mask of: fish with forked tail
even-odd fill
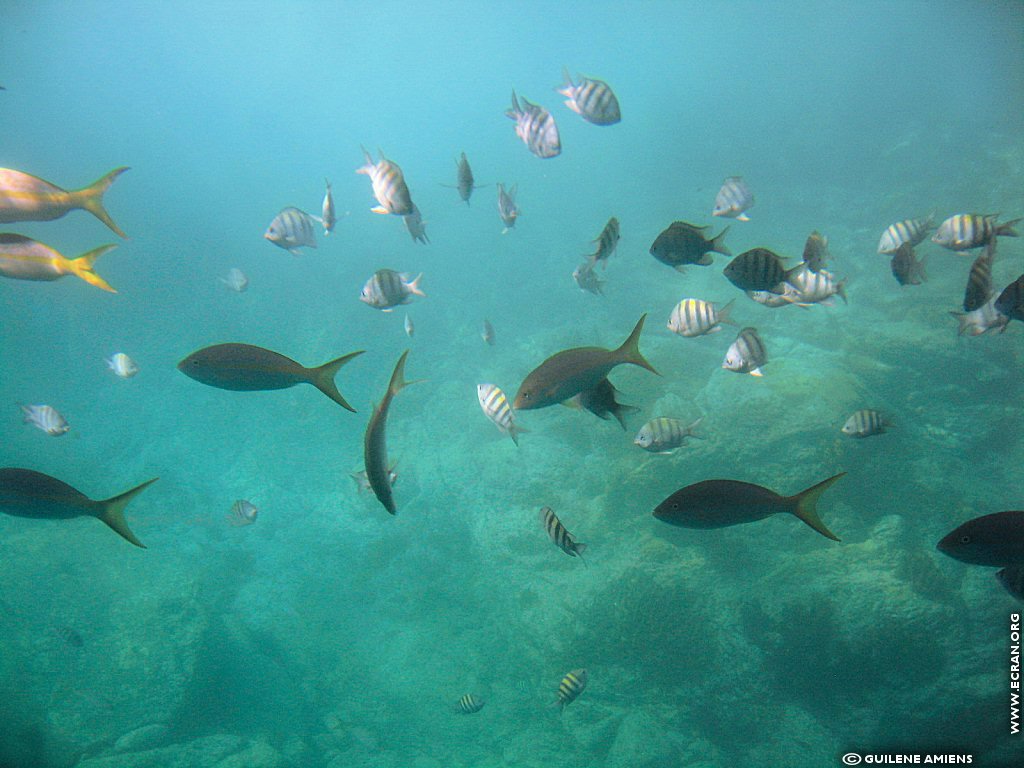
[[[93,270],[93,266],[99,258],[117,246],[113,244],[103,245],[75,258],[68,258],[49,246],[42,243],[14,233],[0,233],[0,275],[8,278],[33,281],[53,281],[68,275],[74,275],[89,284],[109,292],[118,292]]]
[[[48,221],[60,218],[76,208],[89,211],[120,237],[128,236],[116,225],[103,206],[102,198],[104,193],[123,172],[127,171],[128,167],[119,167],[87,187],[71,191],[64,190],[42,179],[16,170],[0,168],[0,222],[35,221]]]
[[[416,382],[406,381],[404,377],[405,364],[409,350],[405,350],[396,364],[387,389],[381,401],[374,409],[364,435],[364,463],[367,480],[376,497],[391,515],[398,514],[393,496],[391,476],[387,455],[386,440],[386,426],[391,402],[398,393],[407,386]]]

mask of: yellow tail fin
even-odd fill
[[[94,249],[74,259],[68,260],[68,267],[71,273],[92,285],[107,291],[116,293],[117,291],[93,271],[93,265],[99,257],[118,246],[115,244],[107,244]]]
[[[616,351],[621,361],[627,363],[631,363],[644,368],[657,375],[660,375],[656,369],[645,359],[639,349],[638,343],[646,317],[646,312],[639,320],[630,335]]]
[[[793,514],[822,535],[836,541],[841,540],[827,528],[821,520],[816,510],[816,503],[819,497],[833,484],[847,473],[841,472],[789,498],[790,502],[795,502]]]
[[[125,539],[134,545],[141,548],[146,548],[135,536],[129,528],[124,517],[124,509],[131,500],[159,478],[153,478],[121,494],[98,503],[102,509],[98,516],[100,520]]]
[[[338,369],[356,357],[365,352],[361,350],[343,356],[310,370],[310,382],[331,399],[351,412],[357,412],[344,398],[333,381]]]
[[[126,167],[121,167],[112,171],[89,186],[72,193],[78,205],[93,214],[119,236],[123,238],[128,237],[114,222],[103,206],[102,196],[111,185],[121,174],[130,169]]]

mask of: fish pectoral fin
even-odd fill
[[[382,206],[379,205],[372,208],[371,207],[371,211],[378,214],[387,214],[390,212]]]

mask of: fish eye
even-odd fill
[[[964,545],[970,544],[972,540],[972,536],[964,534],[960,538],[960,543]]]

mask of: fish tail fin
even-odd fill
[[[849,278],[844,278],[835,284],[836,293],[843,299],[844,303],[848,305],[848,300],[846,290],[846,284]]]
[[[998,226],[995,233],[998,236],[1004,236],[1019,237],[1018,233],[1013,227],[1023,219],[1018,218],[1004,223]]]
[[[371,155],[363,145],[360,145],[361,150],[364,157],[364,165],[356,169],[355,173],[360,174],[369,175],[371,170],[373,169],[375,165]]]
[[[956,318],[959,324],[958,331],[958,336],[961,336],[965,334],[971,326],[970,320],[965,313],[954,311],[950,311],[949,314],[955,318]]]
[[[530,430],[520,426],[513,424],[509,427],[508,433],[511,438],[516,446],[519,447],[518,438],[519,434],[529,432]]]
[[[646,369],[655,374],[660,375],[656,369],[645,359],[639,349],[639,340],[647,314],[645,312],[639,320],[630,335],[616,351],[618,357],[621,362],[634,364]]]
[[[405,379],[404,373],[406,360],[410,350],[406,349],[402,354],[397,362],[388,386],[388,390],[393,397],[405,388],[423,380],[417,380],[409,381]]]
[[[724,255],[728,256],[732,255],[731,251],[725,246],[724,241],[725,236],[729,230],[730,226],[726,226],[711,242],[711,250]]]
[[[334,379],[337,372],[341,367],[356,357],[364,353],[364,350],[359,350],[330,361],[318,367],[310,369],[311,376],[309,380],[315,387],[344,408],[354,413],[357,411],[343,398],[335,383]]]
[[[511,119],[516,120],[518,119],[518,115],[521,111],[515,91],[513,88],[511,98],[512,104],[511,108],[505,111],[505,115]]]
[[[97,517],[127,541],[140,548],[147,548],[135,536],[127,525],[124,515],[124,509],[131,500],[159,478],[153,478],[121,494],[100,502],[103,511]]]
[[[730,319],[730,315],[735,303],[735,299],[732,299],[720,309],[717,311],[718,317],[718,322],[730,325],[738,325]]]
[[[583,553],[587,548],[588,545],[585,543],[576,542],[574,548],[575,554],[583,563],[586,568],[590,568],[587,562],[583,557]]]
[[[926,266],[927,255],[925,255],[917,262],[915,266],[917,277],[919,277],[922,282],[926,282],[928,279],[925,268]]]
[[[128,167],[121,167],[112,171],[89,186],[72,193],[80,207],[90,212],[106,225],[119,236],[123,238],[128,237],[114,222],[105,209],[102,200],[103,194],[122,173],[128,170]]]
[[[792,513],[823,536],[836,541],[841,540],[825,526],[818,515],[816,508],[816,503],[820,496],[833,484],[845,475],[845,472],[841,472],[789,498],[789,500],[796,503]]]
[[[423,276],[421,272],[416,278],[407,284],[407,286],[410,292],[418,296],[425,297],[427,296],[420,287],[419,283]]]
[[[89,284],[115,294],[117,291],[102,278],[93,271],[93,264],[104,254],[117,247],[117,244],[107,244],[94,249],[74,259],[69,260],[69,268],[72,273]]]
[[[619,403],[616,403],[611,412],[624,431],[628,430],[625,416],[640,412],[640,409],[636,407]]]
[[[694,431],[700,426],[704,419],[703,415],[687,426],[685,431],[687,436],[699,439],[705,439],[703,435],[698,434]]]

